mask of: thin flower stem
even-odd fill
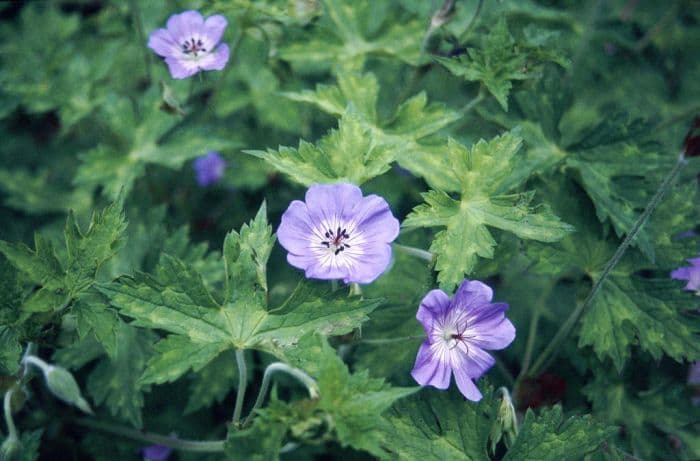
[[[549,365],[560,350],[559,346],[568,336],[584,312],[590,305],[608,276],[623,256],[628,248],[650,216],[658,206],[666,192],[670,189],[672,183],[687,163],[682,152],[679,159],[668,174],[628,234],[604,268],[600,276],[595,282],[589,294],[583,303],[578,306],[570,315],[544,350],[530,370],[528,376],[535,376]]]
[[[7,390],[4,396],[3,408],[4,412],[4,416],[7,427],[8,433],[8,438],[13,439],[18,439],[18,433],[12,417],[11,402],[12,396],[15,390],[13,385],[9,390]]]
[[[151,55],[148,49],[142,22],[140,9],[137,0],[130,0],[130,7],[132,18],[137,35],[137,38],[139,42],[139,46],[143,51],[145,64],[146,76],[149,83],[152,81],[151,60]]]
[[[236,349],[235,353],[238,370],[239,380],[232,422],[236,425],[239,421],[242,412],[242,408],[244,400],[247,383],[247,368],[243,349]]]
[[[433,258],[433,254],[431,252],[417,248],[396,243],[393,243],[393,247],[398,250],[403,252],[408,255],[423,259],[428,262],[432,262]]]
[[[22,362],[34,365],[40,369],[44,374],[48,373],[50,366],[45,362],[41,359],[33,355],[27,355],[23,358]]]
[[[386,344],[418,339],[425,339],[425,335],[417,335],[415,336],[410,336],[393,338],[371,339],[360,339],[357,343],[370,344]]]
[[[264,373],[262,383],[254,405],[250,412],[242,424],[245,428],[252,420],[257,409],[262,405],[268,390],[272,374],[279,372],[283,372],[295,378],[306,387],[312,399],[318,397],[318,387],[314,379],[300,369],[293,367],[282,362],[274,362],[267,367]]]
[[[470,21],[461,35],[460,34],[459,41],[462,44],[468,36],[478,17],[481,11],[483,6],[484,0],[479,0],[476,8],[473,15],[470,19]]]
[[[481,88],[478,93],[476,97],[475,97],[462,108],[460,112],[462,116],[466,115],[468,113],[482,101],[485,99],[483,88]]]
[[[531,363],[532,355],[537,334],[538,326],[541,315],[541,310],[539,307],[533,311],[530,323],[525,351],[523,357],[520,373],[516,379],[516,383],[514,386],[514,393],[517,388],[521,380],[526,376]]]
[[[216,453],[224,451],[225,440],[203,441],[187,440],[179,439],[174,437],[145,432],[118,425],[86,418],[79,418],[71,421],[77,425],[140,441],[150,443],[166,446],[177,450],[204,453]]]

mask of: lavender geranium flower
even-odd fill
[[[279,242],[288,252],[287,259],[290,264],[304,270],[306,277],[325,280],[342,279],[347,283],[370,283],[386,270],[391,260],[391,242],[398,236],[399,222],[392,214],[388,204],[383,198],[376,195],[363,196],[359,187],[351,184],[333,184],[329,185],[313,185],[306,191],[305,202],[294,200],[283,215],[277,233]]]
[[[671,272],[671,278],[678,280],[687,280],[688,282],[684,289],[688,291],[694,291],[700,296],[700,257],[697,258],[692,258],[687,260],[691,265],[691,267],[681,267]]]
[[[167,20],[167,29],[158,29],[151,33],[148,43],[148,47],[155,51],[158,55],[164,57],[173,78],[178,79],[184,79],[197,73],[201,70],[222,70],[229,60],[229,48],[225,43],[217,46],[227,26],[227,20],[221,15],[212,15],[205,20],[198,11],[189,10],[172,16]]]
[[[411,373],[414,379],[421,385],[430,385],[440,389],[445,389],[449,386],[452,374],[461,393],[469,400],[478,401],[483,396],[473,381],[482,376],[496,361],[486,350],[498,350],[506,347],[515,339],[515,328],[505,316],[508,305],[504,303],[492,303],[493,289],[479,281],[470,281],[465,279],[458,288],[452,300],[441,290],[431,290],[421,302],[416,317],[424,327],[427,337],[419,349],[414,367]]]
[[[205,187],[218,182],[223,177],[226,167],[226,163],[219,153],[215,152],[210,152],[205,156],[200,157],[194,160],[193,165],[197,182],[200,186]]]

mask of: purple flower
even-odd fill
[[[469,400],[478,401],[483,397],[473,381],[481,376],[494,365],[495,359],[484,350],[498,350],[506,347],[515,339],[515,328],[505,315],[508,305],[504,303],[491,303],[493,293],[490,287],[479,281],[470,281],[465,279],[458,288],[452,300],[441,290],[432,290],[422,300],[416,316],[424,327],[427,337],[419,349],[414,367],[411,373],[414,379],[421,385],[431,385],[439,389],[447,389],[453,372],[460,392]]]
[[[688,291],[694,291],[700,296],[700,257],[698,258],[692,258],[687,260],[691,265],[691,267],[681,267],[671,272],[671,278],[678,280],[687,280],[688,282],[684,289]]]
[[[359,187],[351,184],[333,184],[329,185],[313,185],[306,191],[305,202],[294,200],[283,215],[277,234],[280,243],[288,252],[287,259],[290,264],[304,270],[306,278],[323,279],[343,279],[345,283],[370,283],[386,270],[391,260],[391,242],[398,236],[399,222],[392,214],[388,204],[383,198],[376,195],[363,196]]]
[[[173,450],[169,447],[155,444],[155,445],[148,446],[141,449],[141,453],[145,461],[166,461],[169,457],[172,451]]]
[[[227,25],[227,20],[221,15],[212,15],[205,20],[198,11],[189,10],[172,16],[167,20],[167,29],[158,29],[150,34],[148,45],[158,55],[164,57],[173,78],[178,79],[184,79],[197,73],[201,70],[222,70],[229,60],[229,48],[225,43],[217,47]]]
[[[226,166],[225,160],[217,152],[210,152],[206,155],[195,159],[193,166],[194,166],[197,181],[200,186],[204,187],[216,183],[223,177]]]

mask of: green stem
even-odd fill
[[[239,421],[242,412],[242,408],[244,400],[247,383],[247,368],[245,360],[244,351],[241,349],[236,349],[235,356],[238,369],[239,380],[232,422],[236,425]]]
[[[508,369],[505,365],[500,358],[494,355],[496,367],[501,373],[511,387],[514,385],[515,380],[512,373]]]
[[[529,376],[535,376],[549,365],[559,351],[559,346],[568,336],[584,312],[590,305],[608,276],[623,256],[630,245],[650,216],[657,207],[665,194],[670,188],[672,183],[687,163],[682,153],[679,160],[668,174],[628,234],[604,268],[600,276],[595,282],[588,296],[570,315],[539,357],[529,372]]]
[[[49,372],[50,366],[45,362],[41,359],[33,355],[26,355],[23,359],[23,363],[30,364],[34,365],[40,369],[45,376]]]
[[[408,255],[423,259],[428,262],[432,262],[433,258],[433,254],[428,251],[413,247],[399,244],[397,243],[393,243],[393,247],[397,250],[401,251]]]
[[[151,55],[146,45],[147,45],[142,23],[140,11],[137,0],[130,0],[130,8],[133,21],[139,43],[139,47],[143,50],[145,63],[146,76],[150,85],[152,79],[151,64]]]
[[[224,451],[225,440],[205,441],[184,440],[178,438],[145,432],[109,423],[94,420],[86,418],[80,418],[72,421],[77,425],[144,442],[166,446],[177,450],[204,453],[216,453]]]
[[[365,344],[386,344],[411,340],[421,339],[425,339],[425,335],[418,335],[414,336],[410,336],[393,338],[371,339],[361,339],[357,342]]]
[[[283,372],[295,378],[307,388],[311,399],[318,398],[318,387],[315,381],[310,376],[300,369],[293,367],[282,362],[274,362],[267,367],[264,373],[263,380],[257,397],[254,406],[244,421],[242,426],[247,426],[253,418],[256,410],[261,406],[267,393],[272,375],[277,372]]]
[[[484,0],[479,0],[476,9],[464,31],[459,38],[459,43],[463,43],[468,36],[476,20],[480,13],[483,6]]]
[[[463,116],[470,112],[473,108],[477,106],[484,98],[484,93],[483,88],[481,88],[478,94],[461,109],[460,114]]]
[[[11,402],[12,396],[14,392],[15,388],[14,386],[5,392],[3,406],[5,421],[7,426],[8,434],[8,438],[13,439],[18,439],[18,433],[12,417]]]

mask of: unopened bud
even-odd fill
[[[13,461],[18,459],[22,448],[20,440],[16,436],[12,435],[7,437],[0,447],[0,461]]]
[[[79,386],[70,372],[63,368],[51,365],[48,365],[44,372],[47,386],[53,395],[58,398],[69,404],[76,406],[84,412],[89,414],[93,413],[87,401],[82,396]]]
[[[514,407],[509,393],[507,389],[503,387],[499,389],[501,396],[501,401],[498,410],[497,415],[492,427],[490,436],[491,442],[491,450],[494,454],[498,443],[503,437],[507,448],[511,445],[517,436],[518,430],[516,415]]]

